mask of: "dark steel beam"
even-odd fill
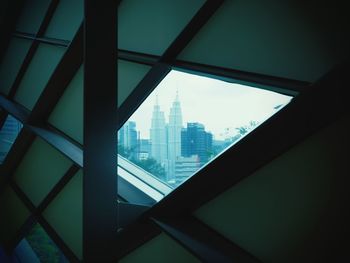
[[[209,75],[215,78],[223,78],[228,81],[232,81],[236,80],[246,82],[251,85],[255,84],[269,86],[267,87],[261,87],[267,89],[288,95],[292,95],[294,96],[299,93],[305,91],[311,84],[307,82],[279,77],[251,72],[244,71],[203,64],[178,60],[176,60],[173,65],[175,67],[186,70]]]
[[[83,25],[78,30],[76,35],[51,76],[46,86],[41,94],[30,115],[29,123],[33,124],[44,123],[49,116],[52,111],[64,92],[69,83],[72,79],[81,65],[83,61]]]
[[[46,233],[47,233],[57,246],[67,258],[70,262],[80,262],[78,258],[76,256],[72,251],[65,243],[57,233],[50,225],[44,217],[39,213],[38,213],[36,208],[29,198],[28,198],[22,190],[18,187],[14,181],[10,180],[10,185],[17,195],[25,205],[31,213],[32,215],[38,223],[42,226]],[[11,246],[13,246],[17,245],[12,242]],[[18,239],[18,235],[16,238]],[[24,230],[23,235],[25,232]]]
[[[152,55],[147,54],[138,52],[123,50],[118,49],[118,59],[124,60],[136,63],[148,65],[152,66],[156,64],[160,58],[160,56]]]
[[[289,149],[321,128],[329,124],[346,111],[350,111],[346,98],[346,88],[348,80],[348,73],[350,70],[350,64],[348,60],[347,62],[335,68],[318,81],[306,91],[295,98],[287,106],[245,137],[240,141],[202,169],[184,184],[172,192],[149,210],[145,215],[154,217],[171,216],[190,213],[232,186]],[[206,194],[193,195],[194,192]],[[232,169],[227,169],[227,167],[232,167]]]
[[[191,20],[177,37],[171,44],[164,53],[161,58],[160,62],[172,63],[180,53],[188,44],[199,31],[207,22],[219,8],[225,0],[207,0],[194,16],[193,16]]]
[[[117,99],[117,63],[115,55],[117,22],[116,15],[117,6],[115,1],[105,1],[85,0],[84,47],[84,162],[83,191],[83,262],[110,262],[114,259],[111,256],[113,250],[118,249],[116,244],[117,224],[117,189],[116,164],[117,160],[116,149],[117,143],[116,139]]]
[[[0,107],[4,109],[6,112],[10,114],[23,123],[26,123],[29,117],[30,112],[24,107],[21,105],[6,98],[4,95],[0,94]]]
[[[149,218],[169,218],[183,216],[187,216],[204,204],[238,183],[238,182],[286,151],[321,128],[326,126],[346,112],[350,111],[347,101],[347,76],[350,69],[350,59],[336,67],[296,98],[287,106],[256,129],[201,170],[195,175],[143,214],[136,223],[130,225],[119,234],[121,246],[118,258],[122,257],[155,236],[157,232],[146,223]],[[136,240],[140,232],[144,237],[142,241]],[[192,195],[196,192],[205,194]],[[330,93],[329,87],[333,87]],[[234,174],[230,173],[234,168]],[[190,238],[195,237],[191,233]]]
[[[14,31],[16,23],[23,7],[24,1],[25,0],[18,0],[16,1],[8,1],[4,3],[2,3],[2,7],[5,10],[4,15],[1,19],[0,24],[0,34],[1,38],[0,45],[0,63],[7,48],[11,38],[11,33]]]
[[[13,35],[15,37],[29,40],[33,41],[37,41],[41,43],[44,43],[52,45],[64,47],[68,47],[71,41],[59,39],[54,38],[42,37],[36,37],[36,35],[23,32],[16,31]]]
[[[7,97],[12,99],[15,95],[29,65],[31,61],[34,56],[37,49],[39,45],[39,42],[35,41],[33,41],[33,42],[27,53],[25,58],[22,64],[14,82],[12,86],[8,95],[9,96]],[[43,36],[55,11],[58,5],[59,1],[60,0],[51,0],[50,4],[36,35],[36,37],[40,37]]]
[[[224,0],[207,0],[199,10],[192,18],[191,20],[177,37],[170,45],[158,61],[135,88],[119,108],[118,129],[122,126],[137,108],[156,87],[171,69],[171,65],[176,58],[178,54],[182,51],[195,35],[205,24],[222,4]]]
[[[72,178],[79,170],[80,169],[77,165],[72,165],[68,170],[56,184],[44,199],[39,205],[36,210],[36,214],[41,214],[61,191],[68,183]]]
[[[128,225],[118,233],[118,249],[114,251],[114,262],[119,260],[134,250],[147,242],[161,233],[161,230],[155,225],[148,220],[143,220],[142,221],[140,217],[137,221],[130,225]]]
[[[152,220],[157,226],[174,239],[188,250],[199,259],[203,262],[212,263],[212,262],[229,263],[233,262],[250,263],[257,263],[261,261],[259,260],[213,230],[197,219],[191,216],[186,217],[166,219],[156,219],[152,218]]]
[[[36,135],[40,137],[71,160],[80,167],[83,167],[83,151],[81,147],[70,140],[55,132],[46,128],[36,127],[37,126],[26,125],[25,127]]]
[[[126,99],[119,108],[118,113],[118,123],[117,129],[120,129],[122,126],[128,119],[131,115],[141,104],[168,73],[170,72],[171,68],[169,65],[162,63],[157,63],[146,75],[139,83],[136,87]]]
[[[42,125],[28,125],[28,119],[31,118],[36,119],[35,113],[29,111],[21,105],[5,98],[3,95],[0,95],[0,107],[23,123],[25,132],[25,134],[32,133],[32,136],[20,134],[13,147],[16,151],[11,149],[4,163],[5,168],[7,162],[11,163],[10,167],[15,167],[21,159],[17,157],[23,156],[27,148],[22,146],[28,145],[29,147],[35,135],[43,139],[82,168],[83,164],[83,155],[82,146],[70,138],[49,125],[48,124]],[[13,168],[4,169],[4,174],[10,174]],[[46,115],[49,113],[42,113],[38,112],[38,117],[43,116],[42,114]],[[48,108],[49,106],[42,105],[43,110]],[[31,142],[25,142],[26,139],[30,139]],[[19,151],[24,151],[22,155]]]
[[[179,60],[174,60],[172,64],[169,64],[171,67],[180,70],[192,72],[195,74],[209,75],[210,77],[223,79],[227,81],[243,81],[252,84],[265,85],[260,88],[268,89],[288,95],[295,95],[298,93],[302,92],[309,87],[312,83],[296,80],[267,75],[251,72],[244,71],[221,67],[210,65]],[[129,61],[135,63],[143,64],[152,66],[155,65],[160,58],[159,56],[151,55],[132,51],[122,50],[118,50],[118,59]]]
[[[117,205],[118,207],[118,230],[122,229],[129,224],[132,223],[137,220],[138,217],[144,212],[150,208],[150,206],[146,206],[141,204],[137,204],[129,203],[118,201]]]

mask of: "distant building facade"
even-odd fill
[[[184,157],[189,157],[195,155],[199,156],[199,161],[201,166],[208,162],[211,156],[212,149],[213,135],[210,133],[205,131],[204,125],[200,123],[187,123],[187,127],[182,129],[181,136],[181,155]]]
[[[175,184],[178,185],[180,184],[195,173],[200,167],[200,164],[199,159],[197,155],[194,155],[190,157],[179,157],[176,159],[175,166]]]

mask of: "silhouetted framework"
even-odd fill
[[[225,0],[207,0],[161,56],[117,49],[117,9],[121,1],[106,1],[84,0],[85,11],[84,20],[72,41],[64,39],[48,38],[44,34],[60,1],[52,0],[36,34],[13,31],[23,1],[10,1],[12,13],[6,19],[6,27],[0,29],[4,40],[0,44],[0,58],[2,58],[11,37],[25,39],[33,41],[26,55],[8,95],[0,94],[0,128],[9,114],[18,119],[24,126],[0,169],[1,176],[6,176],[6,181],[26,206],[31,214],[13,239],[5,247],[11,252],[37,221],[71,262],[82,262],[42,215],[45,209],[79,171],[83,168],[83,262],[115,262],[149,240],[164,232],[203,262],[260,262],[256,258],[191,215],[199,207],[251,174],[294,145],[343,114],[347,109],[345,90],[349,68],[349,60],[336,67],[314,84],[302,81],[180,60],[176,58],[220,7]],[[287,106],[201,170],[197,174],[157,203],[145,193],[122,178],[116,179],[117,160],[116,151],[117,140],[116,132],[169,72],[172,68],[209,75],[218,78],[269,86],[273,90],[296,97]],[[37,136],[74,162],[37,207],[14,180],[13,174]],[[31,111],[13,100],[21,81],[40,43],[67,48],[51,76],[34,107]],[[83,145],[48,123],[48,118],[78,70],[83,64],[84,70],[84,138]],[[117,110],[117,59],[148,65],[151,69]],[[235,174],[229,174],[226,168],[234,163]]]

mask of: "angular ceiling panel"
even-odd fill
[[[82,65],[67,87],[63,95],[57,104],[50,116],[48,122],[50,123],[60,130],[80,143],[83,144],[83,67]]]
[[[17,184],[37,207],[55,185],[68,170],[72,163],[72,162],[61,154],[55,149],[40,138],[37,138],[31,146],[16,170],[14,175],[14,179]]]
[[[139,263],[143,262],[162,263],[166,262],[169,263],[177,263],[181,262],[192,263],[199,263],[200,261],[175,241],[168,236],[166,234],[162,233],[138,248],[128,255],[120,260],[118,261],[121,263]]]
[[[158,0],[149,0],[145,1],[131,0],[126,1],[122,1],[118,9],[118,48],[121,49],[157,55],[162,55],[163,53],[191,19],[205,1],[202,0],[193,0],[189,1],[185,0],[170,1]]]
[[[7,94],[9,93],[12,86],[20,69],[28,51],[33,41],[22,39],[16,38],[12,38],[9,44],[9,46],[1,62],[0,71],[0,92]]]
[[[339,31],[334,29],[346,25],[332,20],[341,20],[335,12],[327,12],[328,8],[317,2],[309,6],[298,4],[292,1],[280,1],[276,0],[266,1],[254,1],[239,0],[235,1],[226,1],[195,37],[180,55],[179,59],[246,71],[311,82],[315,81],[325,73],[344,56],[344,51],[349,55],[348,48],[349,42],[344,34],[350,35],[350,29]],[[333,30],[329,30],[333,22],[335,24]]]
[[[20,103],[27,108],[31,110],[34,106],[37,100],[41,94],[60,60],[65,51],[65,48],[50,45],[46,44],[40,44],[32,60],[29,65],[25,74],[20,84],[17,92],[15,95],[15,100]]]
[[[118,60],[118,105],[119,107],[143,78],[151,68],[151,67],[146,65],[134,63],[122,60]]]
[[[64,188],[52,202],[44,212],[43,215],[50,225],[55,229],[57,233],[74,253],[75,253],[78,258],[82,258],[82,196],[83,173],[80,170],[69,182]]]
[[[76,32],[83,20],[83,0],[60,0],[59,3],[44,35],[46,37],[61,39],[66,40],[72,40]]]

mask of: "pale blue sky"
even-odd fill
[[[142,138],[149,138],[149,132],[153,107],[155,103],[157,94],[160,107],[165,114],[166,122],[168,122],[170,108],[178,90],[181,104],[183,123],[183,127],[188,122],[199,122],[204,124],[207,131],[212,132],[215,139],[223,139],[225,136],[224,131],[227,127],[234,133],[236,127],[240,127],[246,125],[252,120],[261,123],[272,115],[277,111],[274,107],[281,104],[286,105],[291,99],[291,97],[265,90],[259,89],[215,79],[172,70],[130,118],[137,123],[137,130],[139,130]]]

